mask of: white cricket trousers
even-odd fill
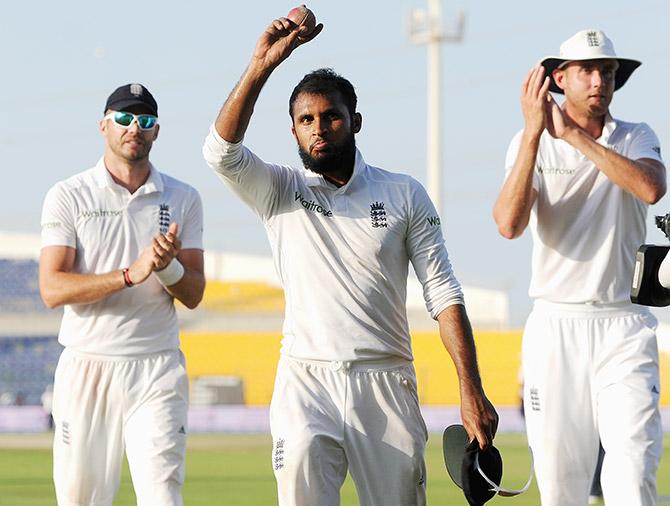
[[[535,460],[535,471],[543,506],[586,506],[597,459],[599,437],[606,452],[601,477],[604,499],[607,506],[648,506],[657,504],[656,475],[662,451],[662,427],[658,404],[660,396],[657,343],[655,333],[657,321],[647,308],[630,304],[610,305],[560,304],[537,300],[526,324],[523,341],[524,402],[528,438]]]
[[[53,413],[55,423],[53,471],[58,506],[111,506],[119,485],[124,447],[127,456],[138,506],[182,506],[181,487],[183,483],[188,402],[188,381],[181,352],[177,350],[134,358],[102,356],[77,353],[66,348],[60,357],[55,375]]]
[[[301,361],[282,356],[279,362],[270,412],[270,420],[273,443],[272,463],[277,483],[279,506],[336,506],[340,504],[340,490],[349,469],[362,506],[425,506],[426,473],[424,455],[427,433],[419,407],[413,363],[400,359],[385,360],[375,363]]]

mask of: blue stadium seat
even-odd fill
[[[41,298],[39,292],[38,269],[38,262],[32,259],[28,260],[0,259],[0,314],[25,313],[42,313],[48,311]]]
[[[56,365],[63,348],[57,341],[56,336],[22,337],[0,337],[0,398],[5,402],[11,402],[15,404],[34,405],[41,405],[41,396],[48,384],[52,384]]]

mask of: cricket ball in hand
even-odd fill
[[[301,25],[306,27],[305,35],[310,34],[314,29],[316,25],[316,19],[314,13],[303,4],[290,10],[286,17],[297,25]]]

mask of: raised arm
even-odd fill
[[[570,120],[558,104],[551,97],[547,105],[548,130],[551,135],[563,140],[571,145],[594,163],[597,168],[602,172],[615,184],[647,204],[654,204],[663,197],[666,191],[666,173],[664,164],[658,160],[650,158],[630,159],[600,144],[589,134]]]
[[[215,122],[215,127],[220,136],[228,142],[238,142],[242,140],[247,129],[256,102],[263,86],[275,68],[290,55],[295,48],[315,38],[323,28],[323,24],[318,24],[310,33],[306,34],[307,27],[303,25],[298,25],[289,19],[284,17],[274,20],[267,28],[257,41],[253,55],[247,68],[224,104]]]
[[[493,215],[501,235],[506,238],[511,239],[519,237],[528,225],[531,210],[538,193],[532,188],[533,174],[541,135],[545,127],[546,102],[550,83],[549,78],[544,76],[544,67],[536,66],[529,72],[522,86],[521,102],[525,123],[519,146],[517,157],[511,172],[505,181],[494,206]]]

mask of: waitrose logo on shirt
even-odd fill
[[[566,175],[570,176],[575,174],[576,170],[575,168],[570,169],[564,168],[545,167],[540,167],[537,169],[540,174],[549,175]]]
[[[302,194],[296,191],[295,194],[295,201],[300,201],[301,206],[305,208],[306,210],[322,214],[326,217],[333,217],[332,211],[327,209],[323,207],[315,201],[305,199]]]
[[[78,217],[87,219],[91,218],[100,218],[115,217],[123,215],[123,210],[110,210],[96,209],[94,210],[85,210],[80,213]]]

